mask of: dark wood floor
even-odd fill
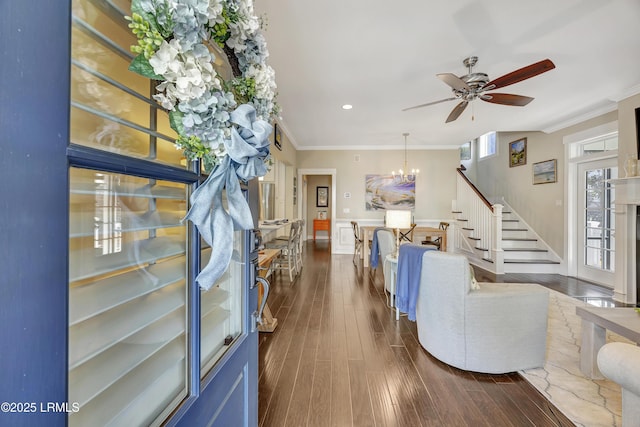
[[[306,243],[305,264],[300,276],[291,285],[286,273],[273,278],[268,303],[279,323],[275,333],[261,333],[259,353],[259,423],[266,427],[295,426],[568,426],[574,425],[534,388],[516,373],[501,375],[477,374],[459,370],[442,363],[429,355],[418,343],[416,325],[402,316],[399,322],[387,305],[381,272],[371,277],[369,270],[353,264],[351,255],[331,255],[328,241]],[[497,281],[536,282],[572,296],[610,300],[611,292],[601,287],[558,275],[510,275],[501,276]],[[480,281],[495,281],[497,277],[479,270],[476,275]]]

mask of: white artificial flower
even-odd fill
[[[165,41],[163,41],[159,49],[155,53],[149,60],[150,65],[152,66],[156,74],[164,76],[167,72],[171,62],[174,61],[179,51],[175,47],[176,43],[179,48],[179,44],[173,39],[170,44]]]
[[[211,28],[217,23],[221,23],[223,20],[222,13],[223,9],[223,5],[221,0],[210,0],[208,9],[207,13],[209,22],[208,23]]]

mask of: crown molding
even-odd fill
[[[617,110],[618,107],[617,102],[611,101],[607,101],[607,103],[586,113],[574,116],[563,121],[554,123],[554,124],[546,127],[542,127],[541,131],[545,133],[552,133],[566,128],[586,121],[591,119],[608,113]]]
[[[339,146],[327,146],[307,147],[307,146],[298,148],[299,151],[381,151],[404,150],[404,147],[400,145],[382,145],[378,146],[372,145],[351,145],[347,146],[341,145]],[[456,145],[422,145],[418,146],[414,146],[406,147],[407,151],[426,150],[458,150],[460,147]]]
[[[297,142],[293,136],[294,135],[290,132],[283,119],[279,118],[278,117],[275,121],[278,125],[282,129],[288,140],[294,148],[296,150],[300,150],[299,144]]]
[[[633,86],[624,91],[621,92],[616,95],[611,97],[610,100],[617,102],[619,102],[627,98],[640,94],[640,84]]]

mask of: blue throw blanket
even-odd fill
[[[420,282],[422,263],[422,257],[425,251],[436,249],[432,246],[426,246],[414,244],[405,244],[400,246],[399,252],[396,291],[396,304],[399,311],[408,313],[408,319],[412,321],[416,320],[416,314],[415,310]]]
[[[369,263],[371,268],[377,268],[378,264],[379,256],[379,252],[377,234],[378,230],[384,229],[384,227],[379,227],[374,230],[373,235],[372,242],[370,250],[370,258]],[[369,243],[367,242],[363,242],[363,246]]]

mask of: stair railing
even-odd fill
[[[466,225],[462,226],[473,229],[471,237],[474,237],[475,247],[485,251],[486,256],[482,257],[485,261],[489,261],[493,266],[492,270],[497,274],[501,274],[504,272],[502,244],[502,210],[503,206],[499,204],[491,204],[486,198],[468,178],[464,174],[460,168],[457,168],[457,197],[455,210],[461,212]]]

